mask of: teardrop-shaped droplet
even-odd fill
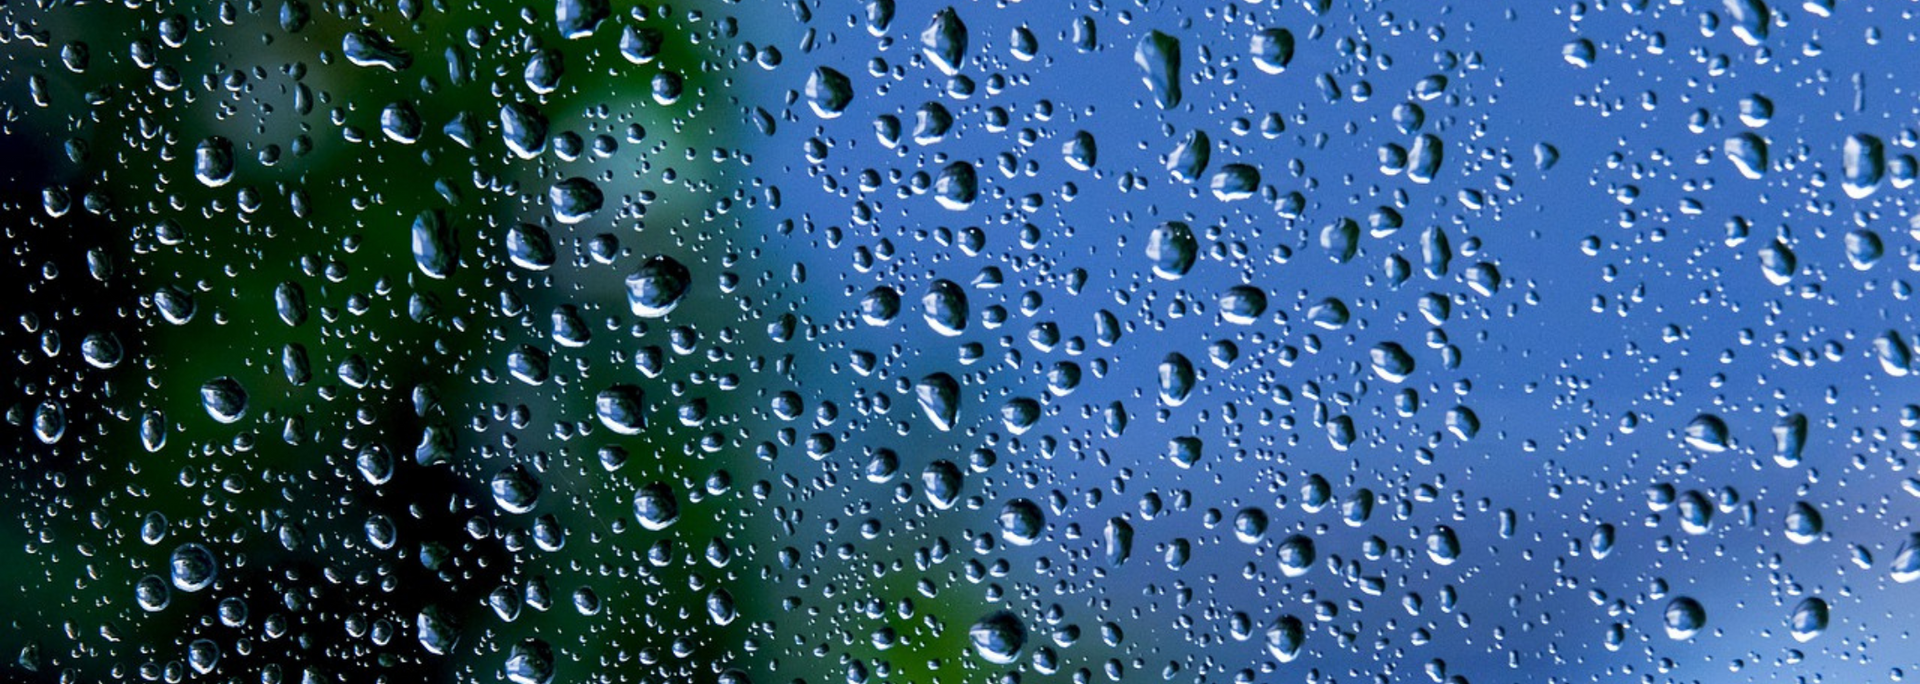
[[[235,423],[245,416],[248,405],[248,395],[244,388],[233,378],[224,376],[205,383],[200,389],[202,403],[209,416],[223,424]]]
[[[1729,429],[1723,420],[1716,416],[1702,413],[1687,424],[1683,431],[1683,437],[1686,443],[1695,448],[1708,453],[1717,453],[1726,451],[1731,446]]]
[[[690,271],[676,259],[663,255],[657,255],[648,260],[626,278],[628,302],[634,315],[646,318],[658,318],[666,316],[678,306],[690,289],[692,278]]]
[[[411,247],[415,262],[420,271],[431,278],[443,279],[451,275],[458,258],[456,241],[445,213],[439,210],[427,210],[419,213],[411,227]]]
[[[953,377],[945,373],[935,373],[922,378],[915,386],[915,394],[918,404],[937,430],[949,431],[955,428],[959,406],[959,385]]]
[[[949,76],[956,75],[963,65],[964,54],[969,42],[967,29],[954,8],[950,6],[937,12],[920,36],[923,50],[928,58],[940,71]]]
[[[966,330],[970,313],[968,299],[963,289],[951,280],[937,279],[931,283],[927,292],[922,297],[923,316],[928,325],[936,332],[945,336],[957,336]]]

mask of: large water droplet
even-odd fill
[[[248,393],[234,378],[223,376],[207,382],[199,389],[203,407],[212,418],[223,424],[231,424],[240,420],[245,416],[248,406]]]
[[[1011,543],[1021,546],[1031,545],[1038,541],[1045,527],[1045,515],[1037,504],[1027,499],[1014,499],[1003,506],[998,517],[1003,537]]]
[[[937,279],[931,283],[927,292],[921,298],[924,319],[933,330],[945,336],[957,336],[966,330],[970,313],[968,299],[963,289],[951,280]]]
[[[690,289],[692,278],[688,268],[673,258],[663,255],[658,255],[649,259],[626,278],[627,297],[632,314],[646,318],[658,318],[666,316],[676,308]]]
[[[1251,41],[1250,53],[1257,68],[1268,74],[1279,74],[1284,72],[1290,63],[1294,53],[1295,45],[1294,37],[1290,31],[1284,28],[1268,28],[1253,33]]]
[[[1316,548],[1311,538],[1295,533],[1281,541],[1275,550],[1275,557],[1284,576],[1291,578],[1301,577],[1309,572],[1316,558]]]
[[[847,76],[832,68],[823,66],[814,70],[805,84],[804,93],[810,106],[816,115],[824,119],[837,118],[846,110],[853,98],[853,88]]]
[[[1198,242],[1189,226],[1181,222],[1165,222],[1154,228],[1148,236],[1145,253],[1153,265],[1153,272],[1160,278],[1170,280],[1181,278],[1189,272],[1196,260],[1199,249]]]
[[[915,396],[920,407],[936,428],[942,431],[950,431],[955,427],[959,408],[959,385],[953,377],[945,373],[935,373],[925,377],[915,385]]]
[[[971,626],[968,632],[969,640],[977,654],[983,659],[991,663],[1001,665],[1011,664],[1017,660],[1026,640],[1026,629],[1024,623],[1009,611],[999,611],[982,618]]]
[[[574,177],[560,181],[549,188],[548,197],[554,219],[560,223],[569,225],[584,222],[602,207],[604,196],[602,192],[594,182],[580,177]]]
[[[1133,57],[1135,64],[1143,70],[1143,78],[1157,105],[1162,109],[1171,109],[1181,102],[1180,70],[1181,60],[1179,39],[1156,30],[1150,32],[1137,44]]]
[[[194,593],[204,590],[213,584],[218,574],[218,562],[213,552],[202,544],[189,542],[177,547],[171,554],[168,564],[174,587],[185,592]]]
[[[511,647],[505,669],[508,679],[515,684],[550,684],[555,674],[554,654],[550,646],[544,641],[537,639],[527,639]]]
[[[416,621],[417,635],[422,646],[430,653],[437,655],[446,655],[459,640],[458,628],[451,615],[436,605],[429,606],[418,613]]]
[[[231,142],[224,137],[213,136],[204,140],[196,146],[193,165],[194,175],[200,182],[208,187],[222,187],[232,180],[235,170],[235,156]]]
[[[412,225],[411,234],[411,248],[415,262],[420,271],[431,278],[442,279],[450,276],[457,261],[457,245],[445,213],[439,210],[427,210],[419,213]]]
[[[661,482],[654,482],[639,488],[633,496],[633,508],[636,519],[643,528],[652,531],[661,531],[671,526],[680,519],[680,507],[678,497],[670,486]]]
[[[1290,615],[1277,618],[1273,626],[1268,629],[1266,636],[1266,643],[1269,654],[1282,663],[1289,663],[1298,658],[1303,647],[1306,634],[1305,627],[1302,621],[1296,617]]]
[[[523,514],[531,511],[537,503],[542,490],[542,485],[524,465],[514,464],[499,471],[491,478],[489,485],[495,502],[503,510],[512,514]]]
[[[1706,625],[1706,612],[1700,603],[1690,597],[1678,597],[1669,602],[1663,612],[1663,622],[1667,635],[1673,640],[1684,640],[1692,638]]]
[[[612,386],[598,394],[595,401],[596,413],[603,425],[616,433],[624,435],[635,435],[640,433],[646,425],[644,409],[644,395],[637,386],[621,384]]]
[[[923,51],[931,62],[946,75],[953,76],[962,68],[964,55],[968,42],[967,28],[950,5],[936,14],[920,35]]]

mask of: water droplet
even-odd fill
[[[936,199],[945,208],[955,211],[962,211],[970,208],[978,195],[978,176],[975,168],[970,162],[958,161],[949,164],[942,170],[934,183],[933,191]]]
[[[390,481],[395,473],[396,462],[391,452],[383,446],[374,443],[361,448],[355,455],[356,469],[369,484],[382,485]]]
[[[1804,545],[1818,540],[1824,529],[1823,518],[1816,508],[1804,501],[1797,501],[1789,508],[1785,517],[1785,535],[1792,543]]]
[[[1179,40],[1162,32],[1155,30],[1150,32],[1137,44],[1133,57],[1135,64],[1143,70],[1143,78],[1157,105],[1162,109],[1171,109],[1181,102],[1180,68],[1181,64],[1180,45]]]
[[[218,574],[218,562],[212,551],[200,544],[190,542],[177,547],[170,556],[168,565],[174,587],[187,593],[196,593],[205,589],[213,584]]]
[[[1084,130],[1080,130],[1073,134],[1062,146],[1062,152],[1064,159],[1069,166],[1077,170],[1084,171],[1090,170],[1096,162],[1098,157],[1096,141],[1092,134]]]
[[[500,116],[502,136],[510,151],[520,159],[532,159],[545,152],[548,140],[549,124],[547,118],[531,106],[520,103],[506,103],[500,107]]]
[[[639,488],[633,496],[633,507],[636,519],[643,528],[650,531],[661,531],[671,526],[679,520],[680,514],[679,500],[671,487],[663,482],[654,482]]]
[[[847,108],[852,101],[854,92],[850,81],[847,76],[832,68],[823,66],[815,69],[804,86],[804,93],[810,106],[817,116],[824,119],[838,118]]]
[[[1724,6],[1732,33],[1748,46],[1759,46],[1769,36],[1769,26],[1772,19],[1770,10],[1762,0],[1724,0]]]
[[[1266,310],[1268,303],[1265,293],[1257,287],[1242,285],[1229,288],[1219,297],[1219,306],[1223,319],[1230,323],[1241,325],[1251,325],[1257,322]]]
[[[431,278],[443,279],[451,275],[457,260],[457,248],[451,227],[444,213],[439,210],[427,210],[419,213],[412,225],[411,246],[414,259],[420,271]]]
[[[1797,267],[1797,259],[1790,247],[1780,240],[1775,240],[1762,247],[1759,253],[1759,262],[1767,280],[1775,286],[1785,285],[1791,281]]]
[[[958,501],[964,481],[963,475],[959,467],[950,461],[937,460],[930,463],[922,473],[922,483],[929,502],[936,508],[942,510],[951,509]]]
[[[1263,72],[1276,75],[1284,72],[1290,63],[1294,53],[1295,41],[1291,32],[1284,28],[1269,28],[1254,32],[1251,41],[1250,53],[1257,68]]]
[[[915,394],[919,405],[928,418],[939,431],[950,431],[955,427],[959,408],[959,385],[953,377],[945,373],[934,373],[923,378],[915,385]]]
[[[1223,201],[1236,201],[1251,198],[1257,192],[1261,178],[1258,169],[1250,165],[1234,163],[1224,165],[1214,174],[1210,183],[1210,188],[1216,199]]]
[[[497,472],[490,480],[490,489],[497,505],[503,510],[511,514],[523,514],[531,511],[539,500],[543,485],[522,465],[514,464]]]
[[[1453,564],[1459,557],[1461,550],[1461,546],[1456,534],[1450,527],[1443,525],[1438,525],[1430,532],[1426,540],[1426,547],[1429,558],[1438,565],[1445,566]]]
[[[446,655],[460,639],[457,625],[447,612],[436,605],[429,606],[418,613],[416,621],[417,635],[422,646],[430,653],[436,655]]]
[[[1801,601],[1793,610],[1789,619],[1789,624],[1793,638],[1800,643],[1808,642],[1823,634],[1829,623],[1829,606],[1824,600],[1816,597],[1810,597]]]
[[[1275,557],[1284,576],[1291,578],[1303,577],[1311,570],[1316,558],[1315,545],[1311,538],[1295,533],[1281,541],[1275,550]]]
[[[409,52],[395,46],[385,37],[369,29],[346,33],[342,38],[342,52],[350,63],[363,67],[379,66],[392,71],[404,70],[411,66],[412,58]]]
[[[1342,218],[1325,227],[1320,234],[1320,244],[1334,263],[1345,263],[1351,260],[1357,253],[1361,232],[1358,222],[1350,218]]]
[[[1700,603],[1690,597],[1680,597],[1670,601],[1663,611],[1663,622],[1667,635],[1673,640],[1684,640],[1692,638],[1706,625],[1706,612]]]
[[[1153,265],[1153,272],[1162,279],[1171,280],[1179,279],[1188,273],[1196,260],[1199,249],[1198,242],[1189,226],[1181,222],[1167,222],[1159,225],[1149,234],[1145,250],[1146,255]]]
[[[1596,57],[1596,50],[1594,44],[1589,40],[1583,38],[1567,42],[1562,48],[1562,56],[1567,63],[1579,68],[1586,68],[1592,65]]]
[[[1211,152],[1211,141],[1203,131],[1193,130],[1188,133],[1176,146],[1167,161],[1167,167],[1171,175],[1177,180],[1183,182],[1193,182],[1201,177],[1209,163]]]
[[[1288,663],[1297,659],[1301,653],[1306,635],[1305,625],[1296,617],[1289,615],[1277,618],[1275,622],[1267,631],[1266,642],[1269,654],[1282,663]]]
[[[1009,611],[999,611],[980,619],[971,626],[968,632],[969,640],[978,656],[990,663],[1001,665],[1011,664],[1017,660],[1026,640],[1026,629],[1024,623]]]
[[[1713,505],[1704,494],[1696,490],[1688,490],[1675,501],[1675,508],[1683,530],[1689,534],[1698,535],[1711,531],[1713,517],[1715,510]]]
[[[1887,174],[1887,162],[1884,143],[1877,137],[1863,133],[1849,136],[1843,143],[1843,189],[1848,196],[1854,199],[1862,199],[1874,193]]]
[[[207,187],[222,187],[231,181],[235,172],[235,157],[231,142],[224,137],[213,136],[204,140],[196,146],[193,165],[195,177]]]
[[[1893,580],[1898,583],[1910,583],[1920,579],[1920,532],[1908,535],[1896,552],[1890,564],[1890,573]]]
[[[637,435],[645,428],[644,395],[637,386],[621,384],[612,386],[597,395],[595,403],[596,412],[602,424],[613,432],[624,435]]]
[[[1391,342],[1383,342],[1374,346],[1369,353],[1372,369],[1377,376],[1386,381],[1398,384],[1404,382],[1415,369],[1415,360],[1401,345]]]
[[[1776,463],[1782,467],[1795,467],[1801,463],[1808,430],[1808,420],[1804,414],[1795,413],[1786,417],[1772,430],[1776,443],[1775,457]]]
[[[1009,542],[1021,546],[1030,546],[1038,541],[1045,528],[1045,515],[1036,503],[1026,499],[1014,499],[1003,506],[998,517],[1003,537]]]
[[[666,316],[676,308],[690,289],[692,278],[688,269],[678,261],[668,256],[658,255],[649,259],[626,278],[627,297],[632,313],[645,318],[658,318]]]
[[[1103,536],[1108,564],[1114,567],[1122,565],[1131,555],[1134,537],[1134,531],[1132,526],[1122,518],[1115,517],[1109,519],[1104,529]]]
[[[963,289],[951,280],[937,279],[931,283],[927,292],[921,298],[924,319],[935,332],[948,337],[960,335],[967,327],[970,314],[968,299]]]
[[[137,581],[134,588],[135,599],[140,608],[148,612],[160,612],[170,605],[171,595],[171,590],[165,581],[158,576],[149,574]]]
[[[1177,352],[1168,354],[1157,368],[1160,401],[1167,406],[1179,406],[1185,403],[1196,385],[1196,371],[1188,358]]]
[[[62,438],[67,427],[67,420],[63,406],[55,401],[48,400],[40,402],[35,409],[33,419],[33,431],[37,439],[46,444],[55,444]]]
[[[584,222],[602,207],[604,196],[602,192],[594,182],[583,178],[573,177],[559,182],[550,187],[548,197],[554,219],[563,224],[570,225]]]
[[[1688,423],[1683,432],[1684,441],[1689,445],[1704,452],[1713,453],[1725,452],[1731,446],[1729,429],[1723,420],[1716,416],[1708,414],[1700,414]]]
[[[248,406],[248,394],[240,384],[230,377],[222,376],[206,383],[199,389],[203,407],[214,420],[224,424],[231,424],[239,421],[245,416]]]
[[[1766,141],[1756,134],[1749,132],[1743,132],[1727,138],[1722,146],[1724,155],[1745,178],[1757,180],[1765,175],[1768,165],[1768,147]]]
[[[948,76],[956,75],[963,66],[964,54],[969,42],[967,29],[954,8],[950,6],[937,12],[920,36],[923,51],[931,63]]]
[[[1867,229],[1859,229],[1846,234],[1843,240],[1848,262],[1856,270],[1864,271],[1872,269],[1885,253],[1884,243],[1877,234]]]
[[[550,646],[544,641],[537,639],[527,639],[511,647],[505,669],[508,679],[515,684],[550,684],[555,674],[554,654]]]
[[[561,35],[570,39],[579,39],[589,37],[601,23],[609,17],[611,12],[610,3],[606,0],[556,0],[556,25]]]

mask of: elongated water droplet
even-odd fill
[[[1177,106],[1182,99],[1180,78],[1181,57],[1179,40],[1162,32],[1155,30],[1150,32],[1137,44],[1133,57],[1135,64],[1143,70],[1143,78],[1157,105],[1164,110]]]

